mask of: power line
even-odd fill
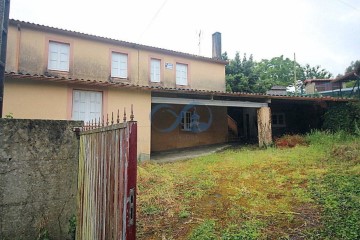
[[[141,34],[139,38],[141,39],[145,33],[155,20],[161,11],[168,1],[169,0],[165,0],[162,4],[158,9],[156,13],[155,13],[153,17],[148,24],[144,30]]]
[[[342,0],[337,0],[340,2],[344,4],[345,5],[346,5],[351,8],[357,11],[360,11],[358,8],[351,4],[349,4],[349,3]]]

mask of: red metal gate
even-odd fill
[[[119,116],[116,124],[110,123],[93,123],[84,129],[80,133],[79,168],[78,187],[78,207],[77,234],[76,236],[78,240],[134,240],[136,232],[136,195],[137,145],[137,123],[133,121],[119,123]]]

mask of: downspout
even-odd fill
[[[137,84],[139,84],[140,76],[139,77],[140,70],[139,72],[140,68],[139,70],[140,66],[139,68],[140,64],[139,59],[139,47],[137,50],[138,53],[137,56],[138,57],[137,62],[138,71],[137,76],[138,74],[137,80]]]
[[[16,61],[15,66],[15,72],[18,73],[19,71],[20,54],[21,46],[21,28],[20,24],[17,24],[17,31],[18,29],[17,36],[17,44],[15,60]]]

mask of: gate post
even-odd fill
[[[129,139],[128,147],[129,155],[128,165],[127,172],[128,179],[127,190],[127,195],[126,218],[126,240],[136,240],[136,196],[137,166],[137,121],[128,121],[127,124],[127,128]]]

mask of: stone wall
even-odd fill
[[[78,140],[76,134],[72,131],[73,127],[81,126],[83,122],[71,121],[33,120],[11,119],[0,119],[0,239],[37,239],[40,230],[47,230],[51,239],[69,239],[68,231],[69,225],[69,220],[76,212],[77,175],[78,171]]]

